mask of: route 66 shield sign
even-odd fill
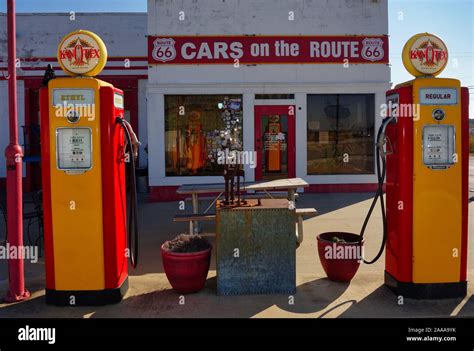
[[[383,40],[379,38],[365,38],[362,42],[363,48],[362,46],[361,55],[363,59],[373,62],[381,60],[384,58]]]
[[[176,55],[175,40],[171,38],[156,38],[153,43],[153,48],[152,55],[153,59],[158,61],[165,62],[171,61],[175,59]]]

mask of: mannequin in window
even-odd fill
[[[201,116],[200,112],[192,111],[190,113],[186,127],[186,145],[187,169],[193,174],[197,174],[198,170],[204,166],[205,156],[204,158],[205,148],[205,139],[202,132]]]

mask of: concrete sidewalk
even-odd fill
[[[171,288],[163,271],[159,247],[166,240],[173,238],[176,234],[187,231],[186,223],[172,223],[172,216],[177,210],[178,203],[140,203],[140,260],[138,269],[131,272],[129,292],[120,304],[101,307],[87,307],[61,308],[46,305],[44,297],[44,264],[42,260],[35,264],[26,263],[26,284],[32,295],[30,300],[12,305],[0,304],[0,317],[116,317],[120,318],[141,317],[348,317],[474,317],[474,244],[469,249],[468,278],[470,282],[467,298],[430,301],[405,300],[403,305],[399,305],[397,297],[383,285],[384,256],[374,265],[362,265],[351,283],[335,283],[326,278],[318,257],[315,238],[317,234],[327,231],[346,231],[358,233],[371,201],[373,194],[301,194],[297,207],[316,207],[320,215],[304,222],[305,240],[297,251],[297,292],[294,296],[294,304],[290,304],[290,297],[280,295],[216,296],[215,263],[213,259],[205,289],[198,293],[185,296],[184,304],[180,304],[180,296]],[[381,239],[381,216],[377,208],[367,230],[365,251],[369,258],[377,252]],[[6,271],[6,262],[0,262],[0,293],[3,297],[7,288]],[[474,202],[471,202],[469,210],[471,239],[473,234]],[[213,223],[203,223],[203,231],[209,233],[214,232]]]

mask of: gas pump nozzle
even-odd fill
[[[122,119],[124,125],[127,129],[130,135],[132,144],[133,156],[135,160],[137,159],[138,155],[139,145],[140,147],[141,143],[138,138],[132,127],[128,121],[124,119]],[[126,140],[127,142],[127,137]]]
[[[397,122],[397,118],[395,116],[385,117],[380,128],[378,135],[377,143],[376,144],[379,149],[379,152],[381,156],[385,158],[387,154],[392,154],[393,150],[392,145],[390,140],[386,135],[386,130],[387,126],[391,123],[395,123]],[[386,147],[384,147],[388,144],[390,146],[390,150],[388,152]]]

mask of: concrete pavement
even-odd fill
[[[403,305],[399,305],[397,297],[383,285],[384,256],[375,265],[362,265],[351,283],[335,283],[326,278],[318,258],[315,238],[318,233],[338,230],[358,233],[370,204],[372,194],[303,194],[298,202],[298,207],[317,207],[319,216],[304,221],[305,240],[297,251],[297,292],[294,296],[294,304],[290,303],[289,296],[276,295],[246,296],[216,296],[215,265],[213,260],[205,289],[198,293],[185,296],[185,304],[180,304],[180,296],[171,288],[163,271],[159,248],[161,243],[188,229],[184,223],[172,223],[172,216],[177,210],[177,203],[140,203],[141,236],[140,241],[140,260],[138,269],[131,272],[129,292],[120,304],[101,307],[85,307],[61,308],[44,305],[44,267],[42,259],[38,264],[26,263],[26,283],[32,294],[31,300],[12,305],[0,304],[0,317],[116,317],[120,318],[143,317],[288,317],[296,318],[305,317],[442,317],[452,316],[474,317],[474,284],[469,284],[468,297],[461,299],[427,301],[405,300]],[[377,210],[368,227],[366,235],[366,254],[371,258],[379,248],[381,237],[381,215]],[[470,245],[468,279],[472,282],[474,278],[474,245]],[[7,287],[5,262],[1,262],[0,294],[4,295]],[[469,208],[471,239],[473,234],[474,206],[473,201]],[[204,232],[211,233],[214,229],[212,223],[203,223]]]

